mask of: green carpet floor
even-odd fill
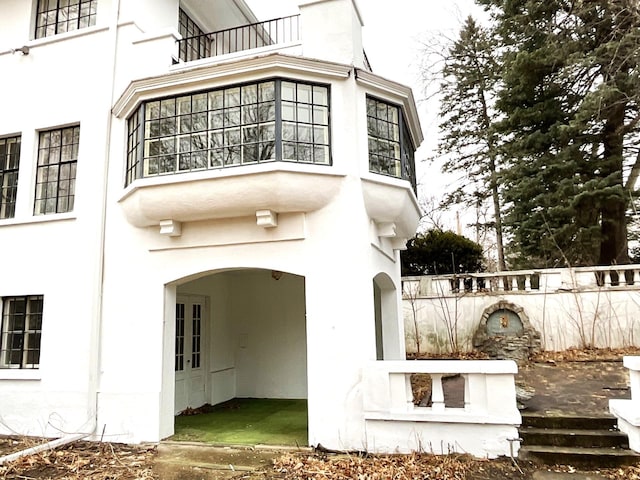
[[[210,443],[245,444],[260,444],[302,446],[308,443],[307,426],[307,400],[255,399],[235,399],[203,410],[207,413],[175,417],[175,434],[169,440],[182,441],[192,441]]]

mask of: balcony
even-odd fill
[[[299,14],[246,25],[184,38],[177,41],[180,61],[186,62],[271,46],[282,45],[300,41]]]

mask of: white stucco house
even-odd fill
[[[391,419],[382,414],[400,397],[391,393],[396,373],[406,395],[404,332],[401,311],[399,251],[416,229],[419,213],[415,192],[414,150],[423,140],[411,89],[373,74],[363,53],[361,16],[355,0],[302,0],[299,15],[259,23],[243,0],[5,0],[0,3],[0,106],[0,218],[2,326],[0,341],[0,434],[59,436],[64,432],[88,432],[96,439],[127,442],[158,441],[173,434],[175,413],[185,408],[239,397],[308,398],[309,444],[341,449],[408,451],[416,447],[411,417],[390,441],[382,441]],[[511,416],[490,433],[493,454],[508,451],[507,437],[514,436],[515,398]],[[511,392],[509,368],[476,374],[496,374]],[[370,392],[389,390],[382,400]]]

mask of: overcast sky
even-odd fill
[[[444,34],[452,38],[467,15],[482,16],[482,10],[474,4],[473,0],[357,0],[364,23],[364,46],[373,69],[374,73],[412,87],[420,113],[422,128],[425,139],[416,156],[418,179],[422,186],[423,194],[440,196],[446,188],[447,180],[437,175],[438,167],[432,166],[420,161],[432,155],[437,142],[437,104],[426,102],[420,77],[419,69],[422,46],[421,40],[430,35]],[[260,21],[298,13],[297,0],[245,0]],[[427,186],[426,178],[430,179]]]

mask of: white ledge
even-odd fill
[[[41,374],[40,370],[36,369],[0,369],[0,380],[41,380]]]
[[[377,224],[394,224],[395,229],[394,237],[409,238],[414,237],[421,215],[417,200],[409,182],[405,180],[394,178],[379,178],[363,177],[362,182],[362,189],[365,206],[368,216]]]
[[[624,356],[623,359],[623,366],[629,369],[630,370],[640,371],[640,356]]]
[[[51,222],[73,221],[77,219],[75,213],[62,213],[60,214],[52,214],[40,215],[23,218],[13,218],[0,220],[0,228],[7,226],[35,224]]]
[[[464,374],[516,374],[518,370],[516,362],[509,360],[416,360],[404,361],[400,360],[398,361],[375,361],[370,363],[369,367],[374,369],[387,371],[390,373],[428,373],[451,374],[457,373]]]
[[[432,412],[429,408],[423,407],[418,407],[410,412],[368,411],[364,411],[364,419],[369,420],[394,421],[421,422],[446,423],[453,423],[497,425],[521,425],[521,416],[518,414],[497,416],[465,412],[463,408],[453,409],[447,409],[443,412]],[[418,411],[423,408],[426,411]]]
[[[325,206],[336,197],[341,188],[344,176],[335,174],[330,166],[299,165],[282,162],[273,163],[225,169],[164,176],[137,180],[127,190],[119,201],[129,222],[138,228],[159,225],[161,221],[169,219],[175,222],[186,222],[255,216],[257,211],[270,210],[274,216],[278,213],[305,213],[317,210]]]

